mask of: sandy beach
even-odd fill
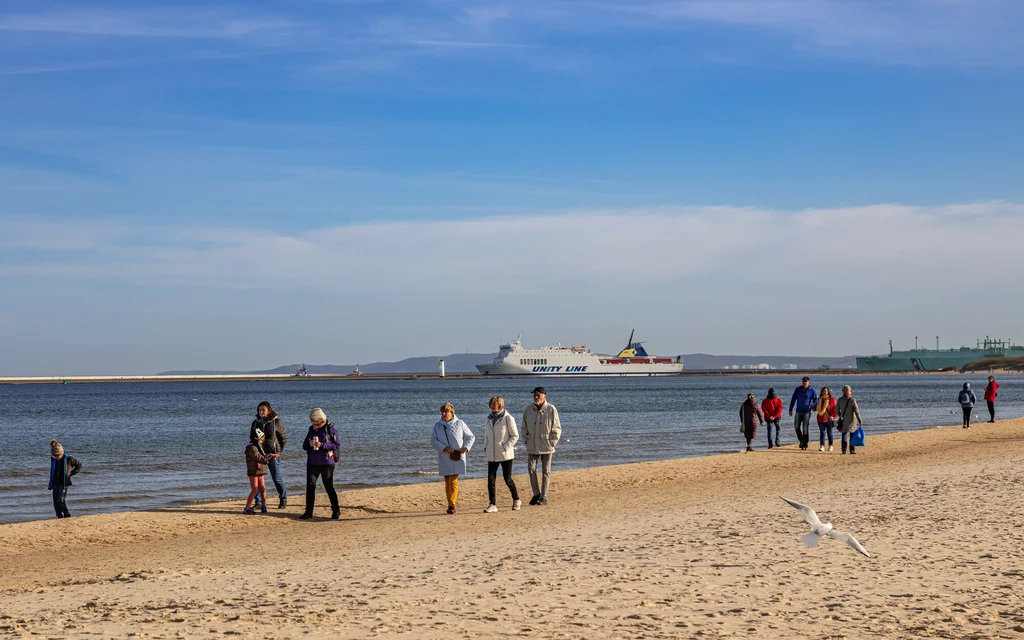
[[[556,459],[550,505],[511,512],[504,485],[498,483],[500,513],[487,515],[484,480],[462,482],[458,515],[444,515],[442,482],[342,493],[342,520],[329,521],[322,491],[317,521],[298,521],[299,505],[263,516],[242,516],[242,501],[185,508],[0,525],[0,635],[7,637],[64,637],[101,636],[170,637],[219,634],[264,637],[320,636],[457,638],[511,636],[565,638],[763,637],[858,638],[867,637],[1024,638],[1024,418],[962,429],[958,426],[875,436],[854,456],[801,451],[794,446],[719,456],[558,472]],[[810,550],[797,539],[808,528],[780,494],[815,507],[824,520],[855,534],[873,556],[867,559],[833,538]],[[526,476],[516,475],[521,490],[529,487]]]

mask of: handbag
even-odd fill
[[[452,450],[449,454],[450,459],[453,461],[460,461],[462,456],[461,450],[455,450],[451,445],[450,440],[448,436],[448,429],[447,425],[444,425],[445,434],[446,440],[449,446]]]
[[[864,431],[862,427],[858,427],[853,433],[851,437],[851,445],[857,447],[861,447],[865,446],[865,435]]]

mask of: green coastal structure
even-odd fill
[[[895,372],[908,371],[935,371],[953,369],[960,370],[970,363],[992,359],[1009,359],[1024,358],[1024,346],[1016,345],[1009,340],[993,339],[987,337],[983,340],[979,340],[976,347],[962,347],[955,349],[939,349],[936,337],[936,349],[917,348],[905,351],[893,351],[891,339],[889,343],[890,350],[888,355],[856,357],[856,368],[860,371]]]

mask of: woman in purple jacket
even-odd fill
[[[340,517],[338,498],[333,483],[334,468],[337,461],[340,447],[338,433],[333,424],[327,420],[326,415],[322,409],[316,408],[309,413],[311,424],[302,445],[307,454],[306,509],[299,519],[312,519],[317,478],[321,478],[332,507],[332,520]]]

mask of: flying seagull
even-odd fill
[[[779,496],[786,502],[798,510],[811,528],[811,532],[799,537],[807,547],[819,547],[819,537],[825,535],[844,542],[857,551],[865,556],[870,557],[870,555],[862,545],[849,533],[834,529],[831,523],[822,524],[815,511],[809,507],[784,497]]]

